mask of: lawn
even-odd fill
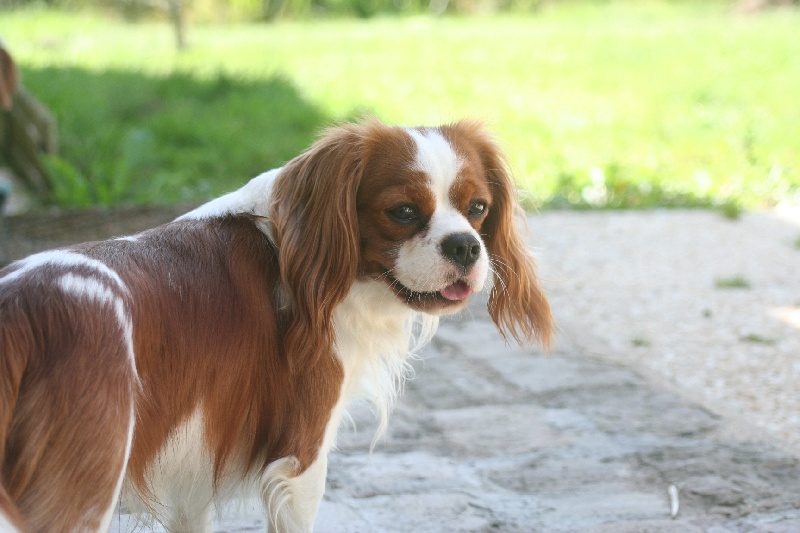
[[[61,152],[50,164],[58,184],[54,201],[66,205],[170,202],[203,199],[221,193],[299,153],[324,125],[370,113],[396,124],[428,124],[474,116],[486,120],[505,147],[529,205],[618,207],[734,204],[756,208],[796,196],[800,182],[800,13],[788,9],[746,17],[731,13],[720,4],[610,3],[591,5],[571,3],[536,14],[467,18],[400,17],[365,20],[310,20],[271,24],[195,25],[189,29],[189,50],[177,52],[168,25],[156,22],[129,24],[95,14],[26,10],[0,13],[0,33],[20,64],[26,86],[53,109],[59,121]]]

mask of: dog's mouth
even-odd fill
[[[412,307],[425,310],[437,309],[442,309],[450,307],[457,307],[464,303],[473,292],[467,280],[459,279],[437,291],[415,291],[405,286],[386,271],[383,277],[387,282],[392,291],[402,300],[407,304]]]

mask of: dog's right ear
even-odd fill
[[[18,81],[18,74],[16,66],[11,56],[3,46],[0,40],[0,108],[7,111],[11,109],[13,97],[17,89]]]

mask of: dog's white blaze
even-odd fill
[[[437,130],[420,130],[409,128],[407,132],[415,142],[417,150],[413,168],[423,172],[429,177],[432,190],[436,198],[437,204],[437,210],[452,206],[449,199],[449,193],[463,163],[450,144]]]
[[[18,267],[0,278],[0,284],[9,283],[39,268],[50,265],[64,267],[86,267],[92,269],[114,281],[118,288],[127,292],[125,284],[116,272],[100,261],[87,257],[75,252],[60,250],[40,252],[11,265]]]

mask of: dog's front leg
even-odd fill
[[[279,533],[308,533],[313,531],[314,522],[324,493],[328,459],[326,453],[320,453],[314,463],[299,475],[294,475],[298,468],[298,461],[293,457],[284,458],[274,462],[266,469],[262,477],[261,494],[269,526],[268,531]]]

